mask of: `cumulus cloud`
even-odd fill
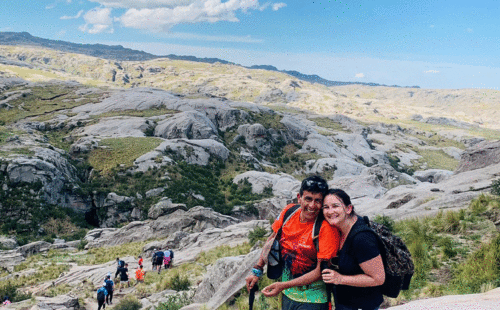
[[[428,27],[433,28],[435,27],[435,25],[431,25]]]
[[[472,28],[468,28],[465,30],[469,33],[472,33],[473,31],[473,29]]]
[[[354,77],[359,78],[364,78],[365,77],[364,73],[358,73],[354,75],[356,76]]]
[[[286,3],[274,3],[272,6],[273,11],[276,11],[287,6]]]
[[[424,71],[424,73],[435,73],[433,74],[438,73],[441,71],[433,70],[427,70],[429,71]]]
[[[80,17],[84,12],[84,10],[80,10],[75,16],[63,16],[59,18],[62,20],[76,19],[80,18]]]
[[[92,34],[96,34],[104,32],[113,33],[114,30],[112,26],[113,19],[111,17],[111,8],[94,8],[86,13],[83,17],[86,23],[78,28],[83,32],[86,32]]]
[[[258,0],[230,0],[226,1],[220,0],[158,0],[154,1],[146,0],[89,0],[109,9],[114,8],[126,9],[125,13],[116,19],[125,27],[147,30],[155,32],[167,31],[175,25],[183,23],[194,23],[207,22],[212,23],[223,21],[237,22],[239,21],[236,15],[237,11],[246,12],[253,10],[263,10],[272,5],[273,10],[277,10],[287,5],[283,3],[276,3],[272,4],[268,3],[261,5]]]

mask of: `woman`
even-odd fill
[[[328,267],[322,271],[323,281],[328,284],[332,284],[336,310],[345,310],[356,309],[371,310],[378,309],[383,300],[380,286],[385,282],[385,275],[383,263],[378,246],[377,236],[372,232],[359,230],[365,225],[364,220],[355,213],[349,197],[342,189],[330,189],[325,196],[323,204],[323,215],[329,224],[338,228],[341,233],[339,255],[331,260]],[[351,231],[356,233],[350,234]]]

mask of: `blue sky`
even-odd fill
[[[251,0],[55,0],[39,1],[17,0],[0,0],[0,31],[26,31],[36,36],[79,43],[118,44],[160,55],[174,54],[204,57],[216,57],[244,65],[267,64],[286,70],[295,70],[308,74],[316,74],[329,80],[371,82],[390,85],[412,86],[417,85],[424,88],[483,88],[498,89],[500,84],[500,0],[465,1],[457,0],[383,1],[347,0],[341,1],[273,0],[269,1]]]

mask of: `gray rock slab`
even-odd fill
[[[119,137],[144,137],[146,136],[144,132],[151,126],[146,119],[139,117],[132,117],[118,116],[116,117],[103,118],[96,124],[87,126],[75,131],[74,133],[81,136],[102,137],[118,138]]]
[[[173,116],[158,123],[153,135],[167,139],[176,139],[180,138],[193,139],[217,139],[218,135],[217,128],[205,114],[197,111],[187,111],[176,114]]]
[[[297,180],[293,177],[287,174],[271,174],[267,172],[249,171],[236,176],[233,180],[234,183],[237,183],[245,179],[247,179],[250,184],[252,184],[252,193],[262,193],[266,187],[271,187],[275,196],[291,199],[295,197],[297,192],[299,191],[301,182]]]

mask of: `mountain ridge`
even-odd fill
[[[126,48],[121,45],[89,44],[75,43],[59,40],[54,40],[42,38],[34,36],[27,32],[0,32],[0,45],[33,45],[57,50],[65,52],[70,52],[112,60],[123,61],[143,61],[164,58],[168,58],[172,60],[182,60],[206,63],[212,64],[218,62],[224,64],[229,64],[240,65],[232,62],[217,58],[200,58],[195,56],[170,54],[166,55],[156,55],[142,51]],[[351,82],[333,81],[325,79],[315,74],[311,75],[306,74],[293,70],[280,70],[271,65],[259,65],[245,66],[239,65],[249,69],[262,69],[280,72],[287,74],[307,82],[316,83],[328,86],[356,85],[381,86],[411,88],[421,88],[418,86],[410,86],[388,85],[370,82]]]

